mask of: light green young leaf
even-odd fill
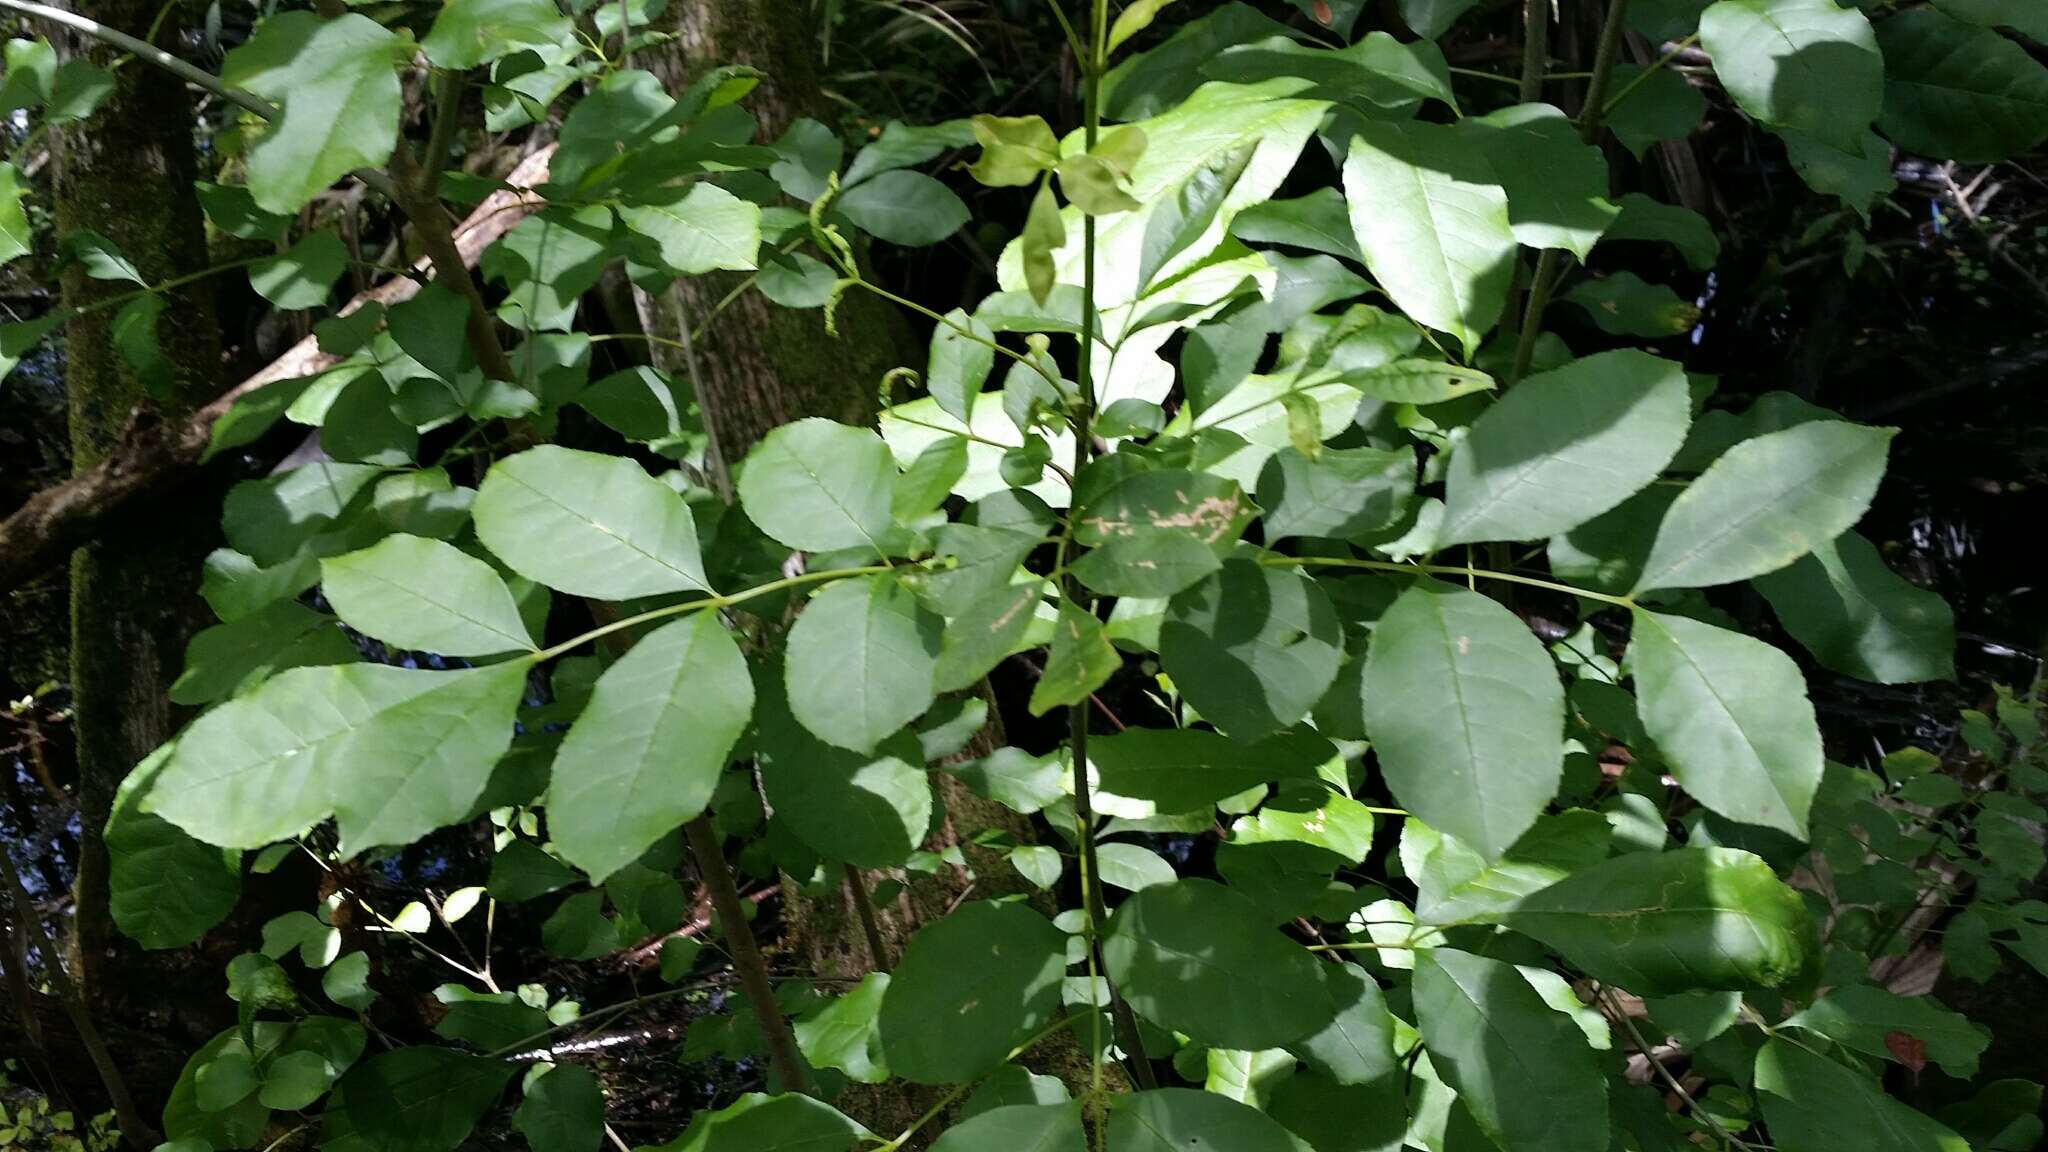
[[[1838,148],[1852,148],[1878,114],[1883,102],[1884,62],[1868,19],[1853,6],[1844,10],[1831,0],[1720,0],[1701,14],[1700,41],[1714,61],[1716,76],[1745,112],[1772,128],[1797,130]]]
[[[397,648],[458,657],[475,657],[535,647],[512,596],[501,577],[489,565],[442,541],[395,533],[370,548],[321,561],[323,592],[339,616],[354,629]]]
[[[1132,892],[1161,884],[1173,882],[1177,877],[1172,865],[1156,853],[1140,845],[1118,842],[1102,843],[1096,848],[1100,883]]]
[[[1814,712],[1797,665],[1781,651],[1761,641],[1688,618],[1637,610],[1630,650],[1641,722],[1688,793],[1714,812],[1737,822],[1775,828],[1803,839],[1807,832],[1807,815],[1823,773],[1823,750]]]
[[[789,635],[784,677],[791,713],[812,733],[828,743],[862,754],[873,753],[879,743],[930,709],[934,696],[933,680],[944,621],[923,608],[903,584],[887,574],[832,583],[810,599]]]
[[[1046,304],[1056,284],[1057,269],[1055,254],[1066,243],[1066,233],[1050,178],[1043,181],[1030,206],[1020,244],[1021,260],[1028,289],[1032,299],[1042,306]]]
[[[2048,71],[2022,47],[1991,29],[1974,27],[1932,10],[1900,12],[1880,23],[1876,36],[1885,64],[1884,105],[1878,128],[1904,150],[1963,163],[1994,163],[2027,151],[2048,137]]]
[[[1405,807],[1432,827],[1447,832],[1491,860],[1498,858],[1528,829],[1556,793],[1562,776],[1564,695],[1549,655],[1524,623],[1504,606],[1481,594],[1425,578],[1404,591],[1377,624],[1362,680],[1364,720],[1389,786]]]
[[[573,24],[551,0],[446,0],[421,45],[427,56],[439,68],[460,71],[471,69],[523,50],[548,51],[570,38]]]
[[[1970,1152],[1970,1144],[1951,1130],[1886,1093],[1879,1082],[1785,1037],[1767,1039],[1754,1064],[1755,1087],[1773,1147],[1784,1152],[1837,1152],[1849,1148],[1879,1152]]]
[[[1483,541],[1535,539],[1567,531],[1611,509],[1655,480],[1683,443],[1691,420],[1686,374],[1678,364],[1628,349],[1591,356],[1528,378],[1483,413],[1453,453],[1447,474],[1446,510],[1438,545]]]
[[[549,831],[558,852],[598,884],[679,825],[699,815],[712,796],[731,749],[752,716],[753,688],[744,658],[714,612],[702,612],[667,624],[646,636],[601,675],[556,755],[547,806]]]
[[[1716,586],[1780,570],[1849,529],[1866,511],[1885,469],[1888,446],[1897,429],[1868,427],[1837,421],[1815,421],[1745,440],[1722,455],[1676,499],[1662,521],[1634,591]]]
[[[1510,222],[1507,196],[1481,158],[1448,127],[1366,122],[1352,142],[1343,170],[1343,184],[1355,236],[1375,279],[1406,315],[1457,340],[1468,360],[1477,353],[1480,341],[1501,316],[1518,247]]]
[[[1149,1021],[1212,1046],[1253,1050],[1289,1044],[1320,1031],[1328,1022],[1317,962],[1313,955],[1271,927],[1264,910],[1245,895],[1207,880],[1183,880],[1147,888],[1128,897],[1113,915],[1101,950],[1109,977],[1134,1010]]]
[[[1789,567],[1755,579],[1756,587],[1771,603],[1781,624],[1827,668],[1862,679],[1887,685],[1953,678],[1956,641],[1953,611],[1938,594],[1909,583],[1890,568],[1870,542],[1852,530],[1821,546]]]
[[[1063,871],[1063,862],[1057,850],[1041,845],[1021,845],[1009,851],[1008,860],[1016,872],[1041,891],[1050,889],[1059,879]]]
[[[973,117],[970,123],[974,139],[983,150],[969,172],[977,182],[990,187],[1025,187],[1059,165],[1059,140],[1041,116],[1006,117],[983,114]]]
[[[877,1138],[865,1128],[819,1100],[797,1093],[772,1096],[756,1093],[743,1096],[730,1106],[714,1112],[698,1111],[683,1134],[668,1143],[646,1147],[645,1152],[850,1152],[859,1143]]]
[[[770,537],[791,548],[810,552],[877,546],[891,526],[891,499],[896,471],[887,445],[872,431],[839,424],[820,418],[809,418],[775,428],[749,452],[738,478],[738,496],[749,517]]]
[[[1106,51],[1112,54],[1124,43],[1150,26],[1162,9],[1175,2],[1175,0],[1135,0],[1125,6],[1109,29]]]
[[[1059,1007],[1066,942],[1065,934],[1026,904],[975,901],[920,929],[911,939],[891,977],[879,1018],[880,1035],[892,1074],[915,1083],[948,1084],[973,1080],[1002,1062],[1012,1048],[1050,1021]]]
[[[252,693],[214,708],[186,729],[143,806],[209,843],[250,849],[293,836],[331,814],[338,819],[342,852],[349,854],[380,844],[404,844],[467,815],[511,738],[513,713],[524,691],[527,666],[518,661],[450,673],[363,664],[289,670],[272,678]]]
[[[1113,1095],[1106,1142],[1106,1152],[1209,1152],[1216,1149],[1232,1152],[1311,1152],[1306,1144],[1255,1108],[1212,1092],[1173,1088]]]
[[[1160,660],[1187,701],[1237,741],[1250,742],[1303,720],[1335,679],[1343,655],[1342,626],[1327,595],[1311,578],[1290,569],[1263,566],[1248,558],[1232,558],[1216,574],[1172,598],[1160,630]]]
[[[282,112],[247,154],[248,186],[258,206],[272,213],[291,214],[354,168],[381,168],[396,143],[402,98],[396,69],[411,44],[368,17],[350,12],[330,20],[309,11],[289,11],[265,18],[248,41],[228,53],[221,70],[221,81],[282,105]]]
[[[1554,949],[1581,972],[1643,996],[1666,996],[1701,990],[1741,991],[1777,988],[1797,978],[1817,949],[1805,904],[1758,856],[1728,848],[1684,848],[1662,853],[1618,855],[1521,900],[1503,922]]]
[[[1437,1073],[1455,1091],[1480,1129],[1497,1145],[1523,1152],[1572,1152],[1605,1145],[1609,1138],[1605,1077],[1581,1030],[1570,1017],[1551,1008],[1513,965],[1448,948],[1418,950],[1412,992],[1418,1029]]]
[[[541,584],[571,594],[613,600],[694,590],[708,591],[692,516],[681,496],[627,459],[543,444],[497,462],[486,475],[471,506],[478,539],[512,570]]]
[[[716,269],[747,271],[755,269],[760,240],[760,207],[713,184],[697,182],[680,194],[663,201],[619,208],[619,217],[629,230],[657,244],[662,265],[676,275],[697,275]]]

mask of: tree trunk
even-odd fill
[[[190,491],[171,507],[149,509],[74,555],[71,582],[71,674],[76,720],[81,826],[75,928],[80,980],[90,1003],[109,1008],[121,982],[99,979],[111,950],[118,948],[108,914],[107,855],[100,836],[117,784],[136,762],[170,735],[175,725],[166,690],[181,668],[185,641],[207,618],[197,595],[200,565],[212,539],[214,498]],[[59,235],[87,227],[104,235],[153,283],[202,269],[209,263],[194,184],[193,111],[183,85],[162,71],[130,60],[116,71],[117,86],[89,121],[66,127],[54,159],[53,196]],[[175,377],[164,395],[152,396],[115,350],[109,334],[114,308],[74,316],[65,327],[73,473],[88,470],[106,453],[136,408],[176,419],[219,392],[220,340],[209,288],[202,283],[168,295],[157,331]],[[112,27],[143,36],[158,12],[156,0],[84,0],[79,12]],[[76,263],[62,274],[62,301],[74,308],[131,289],[133,285],[89,279]],[[101,66],[112,66],[115,53],[96,46],[87,50]]]

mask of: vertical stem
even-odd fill
[[[63,966],[62,957],[34,903],[22,885],[7,851],[0,847],[0,879],[4,881],[16,913],[16,927],[23,957],[30,942],[42,958],[45,976],[99,1074],[115,1112],[125,1140],[136,1149],[147,1149],[157,1143],[158,1135],[133,1100],[123,1076]]]
[[[1521,102],[1528,103],[1540,100],[1549,57],[1549,22],[1552,0],[1525,0],[1525,28],[1519,98]]]
[[[1606,13],[1584,104],[1578,122],[1581,138],[1589,144],[1596,143],[1603,127],[1604,105],[1613,69],[1626,28],[1627,0],[1611,0]],[[1557,249],[1545,249],[1539,257],[1525,311],[1508,383],[1516,382],[1526,374],[1532,362],[1543,315],[1566,269],[1565,254]]]
[[[853,864],[845,864],[844,873],[849,895],[862,928],[870,955],[871,971],[886,972],[892,965],[876,919],[871,894],[859,870]]]
[[[772,982],[744,914],[743,905],[716,832],[707,817],[700,816],[684,825],[686,838],[721,925],[747,1002],[751,1005],[768,1051],[770,1063],[782,1091],[811,1092],[791,1029],[777,1007]]]
[[[1093,836],[1093,814],[1087,762],[1088,701],[1084,700],[1069,708],[1070,746],[1073,758],[1082,884],[1091,957],[1098,956],[1100,933],[1106,919]],[[1096,296],[1096,221],[1092,215],[1083,214],[1084,316],[1076,371],[1080,399],[1074,413],[1075,443],[1072,472],[1077,477],[1092,455],[1092,421],[1095,405],[1093,370],[1095,335],[1100,325]],[[1085,144],[1093,150],[1100,136],[1100,85],[1107,54],[1107,0],[1093,0],[1088,58],[1084,62]],[[1125,1050],[1134,1076],[1141,1088],[1151,1089],[1158,1085],[1141,1045],[1135,1017],[1104,972],[1120,1046]],[[1087,594],[1070,575],[1063,580],[1063,595],[1077,603],[1087,603]]]

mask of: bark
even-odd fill
[[[76,721],[80,835],[75,932],[81,986],[96,1005],[116,990],[100,977],[111,951],[118,947],[107,911],[107,855],[100,835],[119,781],[135,763],[169,736],[175,726],[166,691],[180,669],[185,641],[208,620],[197,591],[201,563],[213,540],[213,499],[180,501],[79,550],[71,569],[71,675]],[[132,64],[116,70],[116,88],[88,122],[65,128],[54,154],[53,198],[59,235],[90,227],[108,238],[153,283],[199,271],[209,264],[194,182],[193,113],[184,85],[161,70]],[[170,294],[157,329],[175,378],[164,395],[152,395],[114,349],[110,334],[112,308],[73,316],[65,326],[73,474],[90,472],[117,446],[134,412],[143,421],[179,421],[211,397],[220,363],[219,333],[210,290],[204,283]],[[156,12],[154,0],[87,0],[80,13],[133,35],[145,35]],[[79,308],[133,286],[90,279],[74,264],[61,277],[64,304]],[[95,45],[89,52],[103,68],[113,66],[115,53]]]
[[[803,417],[821,416],[856,425],[873,420],[879,380],[889,369],[909,362],[914,350],[907,321],[892,306],[863,293],[850,293],[839,306],[836,337],[826,331],[823,311],[784,309],[750,288],[714,314],[720,302],[745,279],[740,274],[723,273],[683,279],[661,294],[636,293],[641,322],[648,334],[679,341],[686,325],[704,330],[694,341],[698,397],[711,441],[707,470],[719,477],[770,429]],[[780,0],[696,0],[671,7],[672,51],[645,50],[634,60],[679,92],[700,69],[733,64],[754,65],[768,76],[744,103],[760,122],[762,140],[773,140],[802,115],[832,117],[820,90],[813,57],[817,42],[804,5]],[[688,371],[680,351],[656,344],[655,366],[680,377]]]

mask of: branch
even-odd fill
[[[70,551],[97,538],[116,515],[183,482],[196,470],[217,422],[239,400],[269,383],[316,374],[338,362],[309,337],[186,419],[170,421],[150,409],[137,409],[106,456],[89,470],[35,494],[0,523],[0,593],[8,592],[62,561]],[[521,189],[546,181],[552,144],[528,156],[506,179],[515,189],[496,192],[482,202],[455,231],[453,257],[472,266],[483,251],[541,204]],[[417,279],[399,276],[353,299],[340,312],[344,315],[373,303],[392,305],[411,298],[421,287]],[[425,271],[431,262],[423,259],[416,267]]]

